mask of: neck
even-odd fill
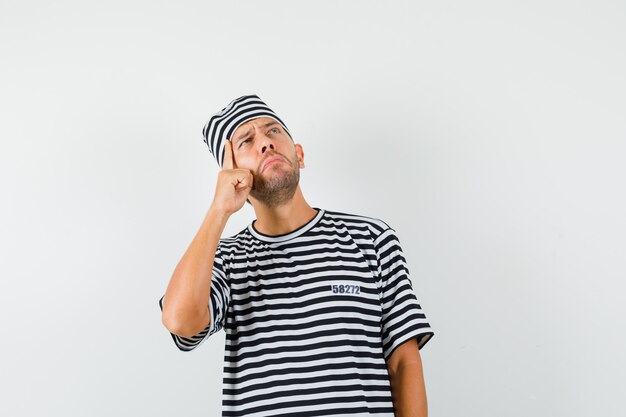
[[[305,200],[299,185],[292,199],[281,205],[269,208],[251,197],[250,199],[256,214],[256,219],[254,222],[254,228],[259,232],[270,236],[285,234],[297,229],[310,221],[317,213]]]

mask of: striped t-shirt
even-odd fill
[[[319,213],[307,223],[288,234],[269,236],[256,230],[253,222],[234,236],[219,239],[212,273],[209,300],[210,322],[204,330],[190,339],[171,334],[176,346],[183,351],[193,350],[211,335],[222,329],[226,332],[224,358],[222,416],[231,417],[394,416],[390,384],[386,361],[400,344],[415,337],[421,350],[434,334],[415,295],[404,255],[394,229],[381,219],[315,208]],[[162,296],[158,303],[162,310]]]

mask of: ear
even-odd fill
[[[304,168],[305,167],[304,162],[304,152],[302,146],[299,144],[295,144],[296,152],[298,159],[300,168]]]

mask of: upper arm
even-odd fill
[[[386,361],[392,356],[396,349],[406,342],[415,339],[420,349],[430,340],[434,333],[420,304],[417,299],[402,248],[394,229],[389,228],[382,232],[374,241],[374,246],[378,263],[378,283],[381,302],[381,333],[383,352]]]
[[[411,338],[397,347],[390,356],[387,362],[387,366],[390,377],[392,377],[397,374],[398,370],[402,367],[411,364],[417,364],[421,365],[421,357],[419,351],[417,342],[415,338]]]
[[[168,329],[176,345],[180,350],[187,351],[193,350],[209,337],[220,330],[225,326],[227,313],[231,299],[229,278],[225,264],[219,246],[215,256],[210,283],[210,291],[208,303],[208,308],[204,309],[198,322],[198,325],[207,323],[203,328],[197,327],[198,333],[193,335],[186,334],[188,337],[176,334]],[[158,302],[162,312],[164,295]]]

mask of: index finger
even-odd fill
[[[222,169],[233,169],[233,161],[232,148],[232,144],[230,140],[225,140],[223,164]]]

